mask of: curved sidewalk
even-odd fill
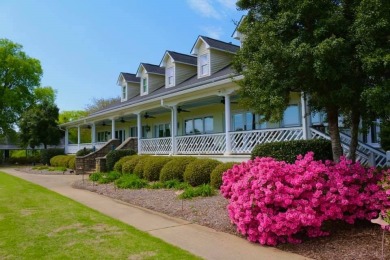
[[[139,207],[85,190],[74,189],[70,185],[76,180],[80,180],[83,176],[69,175],[44,175],[24,173],[10,168],[0,168],[1,171],[37,184],[47,188],[72,199],[111,217],[115,218],[138,229],[146,232],[165,241],[206,259],[242,259],[293,260],[310,259],[299,255],[282,251],[271,247],[266,247],[251,243],[244,239],[236,236],[221,232],[180,219]]]

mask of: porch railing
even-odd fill
[[[68,144],[67,149],[67,153],[70,154],[76,154],[77,152],[78,151],[84,148],[89,149],[93,148],[95,145],[95,150],[97,150],[103,147],[107,142],[98,142],[94,144],[90,143],[80,143],[80,145],[78,144]]]
[[[141,148],[142,154],[168,154],[172,153],[172,138],[170,137],[167,137],[163,138],[159,138],[145,139],[141,139]]]
[[[257,144],[281,141],[299,140],[303,139],[303,131],[301,127],[295,128],[287,128],[269,129],[261,130],[232,132],[230,132],[231,144],[231,152],[236,154],[240,154],[251,153],[252,150]]]
[[[218,134],[192,135],[190,136],[181,136],[176,138],[177,147],[176,154],[223,154],[226,149],[226,137],[224,133],[220,133]]]

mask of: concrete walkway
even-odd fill
[[[117,219],[138,229],[146,232],[165,241],[188,251],[205,259],[247,259],[288,260],[309,259],[299,255],[286,252],[270,247],[266,247],[251,243],[244,239],[236,236],[221,232],[180,219],[139,207],[85,190],[74,189],[70,186],[73,182],[82,178],[81,176],[71,175],[44,175],[23,173],[10,168],[0,168],[1,171],[37,184],[47,188],[83,204],[104,214]]]

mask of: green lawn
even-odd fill
[[[168,244],[157,238],[151,236],[134,228],[60,195],[39,186],[0,172],[0,259],[198,259],[190,253]]]

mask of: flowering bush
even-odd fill
[[[312,238],[329,234],[321,229],[323,222],[329,220],[343,220],[352,224],[357,219],[371,219],[377,216],[379,211],[390,207],[385,190],[378,183],[383,176],[383,172],[376,173],[373,168],[367,169],[358,163],[354,163],[342,157],[340,162],[336,164],[329,161],[325,163],[313,160],[313,153],[309,152],[304,157],[299,156],[295,163],[291,164],[268,157],[258,158],[242,163],[225,172],[222,178],[221,194],[230,201],[228,207],[229,216],[232,222],[237,226],[237,230],[251,241],[273,246],[279,243],[300,243],[302,234]]]

